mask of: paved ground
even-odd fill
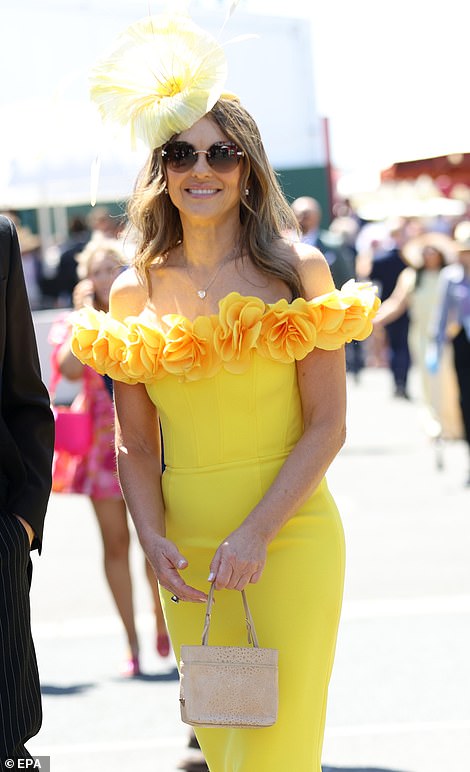
[[[324,752],[324,770],[330,772],[466,772],[470,771],[470,489],[465,489],[466,455],[463,442],[448,443],[444,449],[444,470],[437,472],[434,448],[423,434],[416,403],[392,399],[388,371],[366,370],[359,383],[349,382],[349,440],[329,473],[329,482],[343,514],[348,546],[347,589],[330,697]],[[135,538],[132,555],[145,676],[126,682],[117,675],[124,640],[101,571],[100,544],[96,526],[86,498],[53,495],[47,520],[45,550],[35,562],[32,599],[35,635],[43,688],[44,724],[41,733],[28,745],[34,754],[52,756],[51,772],[104,772],[130,769],[145,772],[173,772],[186,747],[187,729],[180,722],[178,712],[178,685],[174,661],[162,660],[153,651],[153,628],[141,557]]]

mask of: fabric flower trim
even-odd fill
[[[326,350],[334,350],[353,340],[364,340],[372,332],[372,320],[381,304],[372,285],[350,280],[343,287],[309,301],[299,298],[290,303],[283,299],[273,304],[266,304],[261,299],[232,292],[219,302],[219,315],[197,317],[193,322],[180,315],[167,315],[163,319],[169,330],[165,332],[137,317],[129,317],[123,324],[91,308],[85,308],[75,314],[73,320],[72,351],[82,363],[90,366],[98,372],[125,383],[149,383],[171,374],[184,380],[193,381],[211,377],[221,369],[237,374],[245,372],[249,368],[254,350],[262,357],[285,363],[301,360],[316,347]]]

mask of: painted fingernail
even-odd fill
[[[182,568],[186,566],[187,561],[184,559],[180,559],[178,562],[178,568]]]
[[[208,577],[208,581],[211,582],[213,581],[215,577],[215,573],[211,571]]]

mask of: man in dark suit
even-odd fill
[[[37,664],[31,632],[29,595],[32,571],[30,549],[41,549],[44,519],[51,486],[51,470],[54,436],[54,424],[47,391],[41,379],[35,335],[26,291],[16,230],[12,222],[0,215],[0,759],[3,767],[6,759],[31,758],[24,744],[40,730],[42,717],[41,700]]]
[[[330,268],[335,287],[339,289],[350,279],[354,277],[355,273],[354,263],[342,248],[341,240],[335,234],[320,230],[322,212],[319,202],[314,198],[307,196],[301,196],[293,201],[291,208],[299,224],[301,232],[301,241],[317,248],[324,256]]]
[[[404,223],[398,222],[390,226],[390,243],[387,248],[375,252],[369,279],[379,287],[381,300],[386,300],[392,293],[395,288],[400,273],[407,267],[402,258],[401,248],[406,239]],[[411,358],[408,341],[410,319],[407,309],[399,317],[385,326],[385,331],[389,348],[389,367],[392,374],[395,388],[394,396],[409,399],[407,388],[408,378],[411,363]]]

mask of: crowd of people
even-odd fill
[[[291,204],[300,224],[302,240],[314,244],[321,244],[335,280],[335,266],[341,266],[341,282],[345,279],[344,266],[350,275],[360,281],[372,281],[383,303],[374,320],[374,333],[367,341],[349,343],[346,348],[348,370],[358,378],[362,367],[389,367],[393,397],[405,399],[413,399],[421,409],[424,431],[439,444],[444,439],[463,439],[469,448],[469,463],[466,484],[470,485],[469,373],[470,358],[467,346],[470,326],[470,217],[415,217],[391,218],[380,223],[363,222],[347,201],[336,205],[337,215],[333,217],[326,231],[320,231],[321,211],[318,203],[314,198],[300,197]],[[410,391],[409,378],[411,367],[415,368],[418,376],[414,394]],[[443,456],[438,452],[436,456],[439,464]]]

